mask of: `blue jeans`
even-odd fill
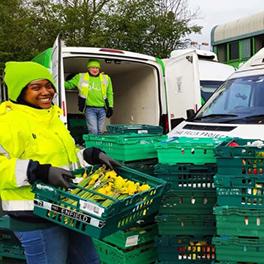
[[[85,113],[86,121],[88,129],[88,132],[92,134],[99,134],[103,133],[103,129],[106,116],[106,113],[104,108],[86,107]]]
[[[65,228],[61,226],[55,226],[49,228],[23,232],[15,232],[16,235],[21,242],[26,256],[27,264],[95,264],[100,264],[99,258],[95,250],[94,246],[90,237],[73,231]]]

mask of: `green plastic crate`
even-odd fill
[[[158,237],[156,242],[157,246],[158,256],[158,263],[180,263],[184,264],[206,263],[208,264],[213,262],[215,259],[215,249],[211,241],[211,237],[199,237],[201,238],[176,236],[171,235],[169,236],[162,236]]]
[[[251,262],[237,261],[217,261],[213,263],[214,264],[214,263],[217,264],[258,264],[255,262]]]
[[[8,242],[6,243],[2,241],[0,244],[0,257],[5,257],[15,259],[19,259],[24,260],[25,258],[24,251],[21,245],[17,243]]]
[[[17,242],[17,239],[13,232],[9,230],[4,229],[0,229],[0,243],[3,242]]]
[[[155,159],[150,159],[134,161],[129,161],[124,163],[124,165],[133,169],[140,171],[149,175],[154,176],[154,172],[155,166],[156,165],[158,161],[157,158],[153,158]]]
[[[88,133],[88,130],[85,118],[83,114],[69,114],[67,115],[68,123],[68,128],[72,136],[75,140],[76,143],[81,145],[84,143],[83,136],[83,135]]]
[[[246,238],[230,237],[227,236],[223,237],[213,237],[213,244],[215,245],[216,253],[216,259],[219,261],[233,261],[242,262],[264,263],[264,239],[250,238]]]
[[[216,226],[215,219],[214,215],[156,215],[156,221],[158,224],[159,235],[187,235],[197,236],[214,235],[216,231]]]
[[[131,133],[142,134],[155,134],[162,135],[163,133],[163,127],[159,126],[150,125],[142,124],[111,124],[106,126],[107,132],[108,132],[112,134],[127,134]]]
[[[104,241],[121,249],[124,249],[139,245],[152,241],[154,241],[156,236],[158,233],[158,229],[156,224],[151,224],[151,225],[139,227],[138,225],[125,230],[121,230],[111,235],[104,238],[103,241]]]
[[[94,193],[99,196],[113,200],[113,204],[107,207],[102,206],[101,204],[90,200],[81,198],[77,195],[73,195],[68,191],[41,183],[37,183],[32,187],[35,194],[34,207],[34,213],[39,216],[81,233],[86,234],[95,238],[102,238],[119,230],[124,229],[133,225],[139,220],[146,218],[158,211],[160,201],[163,193],[166,189],[166,182],[126,167],[117,167],[116,171],[118,175],[136,182],[147,183],[151,188],[147,191],[130,196],[122,200],[115,199],[105,195],[79,187],[75,188],[89,193]],[[72,203],[67,202],[65,198],[71,199]],[[93,171],[97,168],[93,166]]]
[[[25,260],[24,251],[19,240],[17,238],[13,232],[7,229],[0,229],[0,258],[2,258],[2,262],[4,263],[13,263],[15,260]],[[5,258],[10,258],[8,259],[3,260],[3,256]],[[13,259],[14,260],[13,262],[9,259]],[[1,264],[1,260],[0,262]]]
[[[262,176],[264,175],[264,146],[260,147],[261,146],[247,145],[257,141],[256,140],[248,139],[235,138],[227,141],[217,146],[215,150],[217,159],[218,173],[222,175],[251,176],[253,175]],[[240,146],[229,146],[234,142]]]
[[[190,191],[186,190],[184,191],[169,191],[164,194],[162,198],[159,210],[159,214],[187,214],[185,215],[191,214],[195,215],[204,214],[213,214],[213,207],[216,203],[216,191]]]
[[[231,206],[237,206],[247,208],[264,208],[264,176],[254,176],[250,177],[242,176],[226,176],[216,174],[214,178],[217,194],[217,204],[220,206],[228,205]]]
[[[157,257],[156,249],[154,243],[149,243],[138,246],[137,247],[129,248],[129,250],[122,250],[107,243],[99,240],[93,239],[97,252],[99,255],[101,263],[108,264],[137,264],[141,263],[148,264],[154,263]]]
[[[189,138],[181,137],[179,138],[173,138],[166,141],[162,141],[158,144],[156,146],[159,163],[163,164],[167,164],[188,163],[199,164],[216,163],[216,160],[214,151],[215,147],[224,140],[218,139],[218,140],[211,138]]]
[[[0,264],[26,264],[26,260],[22,260],[10,258],[4,257],[0,257]]]
[[[242,209],[238,207],[233,207],[223,206],[214,208],[214,213],[216,216],[217,235],[234,236],[242,236],[255,237],[264,238],[264,209]]]
[[[170,187],[175,190],[186,190],[184,189],[199,190],[203,189],[210,190],[214,190],[214,182],[213,177],[216,172],[216,164],[199,165],[187,164],[179,164],[173,165],[157,164],[155,167],[155,176],[167,181]]]
[[[154,145],[160,141],[162,137],[159,135],[132,134],[116,135],[97,135],[89,134],[83,136],[85,143],[85,147],[96,147],[101,149],[114,159],[125,162],[130,161],[142,160],[147,159],[157,158],[157,152]]]
[[[0,233],[2,229],[4,229],[12,231],[29,231],[39,229],[46,228],[52,225],[52,223],[35,223],[37,224],[32,223],[28,223],[24,221],[20,221],[10,217],[7,215],[3,215],[5,216],[0,217]]]

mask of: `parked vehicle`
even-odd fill
[[[191,48],[187,49],[175,50],[171,52],[170,58],[164,60],[166,72],[166,84],[168,88],[168,100],[170,108],[169,111],[171,115],[172,123],[172,128],[176,126],[183,118],[186,118],[186,109],[192,109],[196,112],[201,106],[214,92],[235,70],[232,66],[217,62],[217,55],[211,51],[201,50]]]
[[[245,63],[242,67],[232,74],[218,90],[214,93],[200,110],[195,114],[189,115],[189,119],[183,122],[173,129],[169,134],[170,137],[180,136],[195,137],[207,137],[218,138],[227,136],[232,137],[236,137],[256,139],[264,139],[264,48],[263,48]]]
[[[101,63],[102,71],[108,74],[112,79],[114,95],[114,115],[106,121],[112,124],[120,123],[127,124],[138,124],[161,125],[164,127],[164,131],[170,131],[170,124],[168,121],[168,112],[166,88],[164,82],[164,66],[162,61],[154,57],[142,54],[121,50],[102,48],[76,47],[69,47],[61,46],[61,42],[58,36],[53,48],[43,52],[34,58],[33,61],[37,62],[51,69],[56,80],[58,88],[57,104],[63,109],[63,121],[67,124],[67,118],[77,118],[82,116],[78,111],[77,100],[78,94],[78,90],[65,90],[64,85],[64,81],[69,79],[78,73],[87,71],[87,61],[91,58],[97,58]]]

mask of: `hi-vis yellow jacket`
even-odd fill
[[[27,169],[29,160],[37,161],[41,164],[50,164],[54,166],[70,169],[76,168],[78,160],[77,155],[77,150],[74,141],[69,132],[59,118],[61,111],[59,107],[53,106],[49,109],[36,109],[25,105],[17,104],[7,101],[0,104],[0,193],[3,210],[8,211],[29,211],[33,209],[33,201],[34,195],[31,191],[31,186],[28,181],[27,176]]]
[[[85,73],[80,73],[76,75],[70,80],[66,82],[65,83],[65,89],[72,89],[76,87],[78,88],[79,92],[79,96],[86,99],[86,104],[87,106],[96,107],[104,107],[105,105],[105,100],[107,97],[109,104],[110,107],[113,107],[113,91],[111,79],[107,74],[100,73],[99,76],[90,76],[87,72]]]

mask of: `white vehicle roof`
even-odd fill
[[[261,49],[247,61],[243,64],[241,66],[239,69],[239,71],[244,70],[260,67],[263,67],[264,65],[264,48]]]
[[[198,56],[206,58],[206,57],[211,60],[216,61],[218,61],[217,56],[214,52],[206,50],[202,50],[193,48],[189,48],[185,49],[182,49],[174,50],[170,53],[170,57],[174,57],[186,54],[186,53],[195,52]]]
[[[106,48],[101,48],[81,47],[62,47],[63,57],[71,56],[72,57],[75,53],[77,57],[78,56],[83,53],[85,56],[90,55],[92,56],[90,57],[94,57],[98,58],[107,56],[108,57],[116,58],[133,59],[137,59],[143,61],[151,61],[156,62],[156,58],[155,57],[139,53],[132,52],[128,51],[114,49]]]
[[[240,67],[235,73],[230,76],[230,79],[247,76],[251,76],[264,74],[263,69],[264,71],[264,48],[262,48],[254,55],[247,61],[243,64]]]
[[[199,60],[199,69],[200,79],[203,80],[226,81],[225,80],[236,70],[232,66],[225,64],[213,61],[201,60]]]

